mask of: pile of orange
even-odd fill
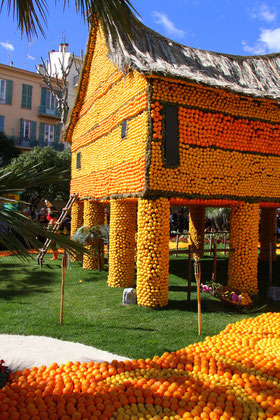
[[[169,216],[170,210],[168,198],[160,198],[156,200],[138,199],[138,216],[137,261],[137,304],[151,307],[166,306],[168,302],[168,285],[169,263]]]
[[[146,359],[107,363],[88,363],[70,362],[60,365],[54,363],[48,367],[42,366],[13,373],[5,387],[0,392],[0,419],[38,420],[42,419],[61,420],[79,419],[100,420],[124,420],[167,419],[178,420],[182,419],[209,420],[280,420],[280,352],[279,348],[280,340],[279,328],[280,322],[280,313],[267,313],[255,318],[248,319],[230,325],[217,336],[206,338],[204,342],[196,343],[180,350]]]
[[[84,200],[84,206],[83,219],[84,225],[90,228],[95,226],[104,225],[105,214],[104,211],[104,204],[98,201],[88,200]],[[83,254],[83,269],[97,269],[99,264],[99,259],[98,250],[96,245],[86,245],[86,248],[90,251],[90,254]],[[104,266],[104,255],[102,252],[101,259],[102,259],[101,266]]]
[[[136,228],[137,208],[137,204],[135,200],[111,200],[110,209],[110,241],[109,264],[110,268],[108,278],[108,285],[112,287],[133,287],[135,280],[135,242]]]

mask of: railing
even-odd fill
[[[40,105],[38,112],[38,115],[41,116],[46,116],[54,118],[59,118],[61,117],[59,112],[57,108],[55,110],[49,109],[47,109],[45,105]]]
[[[62,151],[66,148],[64,143],[46,142],[42,142],[37,140],[31,139],[27,139],[16,137],[10,137],[13,141],[15,146],[21,148],[28,148],[32,149],[37,146],[44,147],[48,146],[57,151]]]

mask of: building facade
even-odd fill
[[[64,150],[65,147],[63,143],[59,143],[61,129],[60,116],[56,107],[56,99],[52,93],[45,87],[40,74],[9,66],[0,63],[0,131],[4,132],[8,138],[12,138],[16,147],[20,148],[23,151],[27,151],[36,146],[49,146],[59,151]],[[55,79],[53,83],[55,86]]]

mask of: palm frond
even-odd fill
[[[47,17],[48,11],[47,0],[2,0],[0,7],[0,14],[5,4],[7,5],[7,9],[9,14],[12,12],[14,20],[16,20],[22,35],[25,33],[30,41],[33,35],[38,36],[38,29],[44,36],[44,32],[43,25],[47,27]]]

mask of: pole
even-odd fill
[[[201,300],[200,291],[201,273],[201,265],[199,261],[199,257],[195,257],[194,269],[197,287],[197,294],[198,312],[198,334],[201,335]]]
[[[175,257],[178,257],[178,250],[179,238],[179,234],[176,234],[176,252]]]
[[[214,250],[213,267],[212,278],[212,282],[216,282],[216,276],[217,260],[217,244],[215,240],[214,242]]]
[[[272,244],[270,241],[269,246],[269,286],[271,286],[272,282]]]
[[[61,263],[62,282],[61,285],[61,295],[60,314],[60,327],[63,323],[63,311],[64,295],[65,277],[66,273],[67,263],[67,254],[66,250],[64,250]]]
[[[188,308],[189,308],[191,296],[191,280],[192,274],[191,257],[191,246],[189,243],[188,250],[188,291],[187,302]]]

